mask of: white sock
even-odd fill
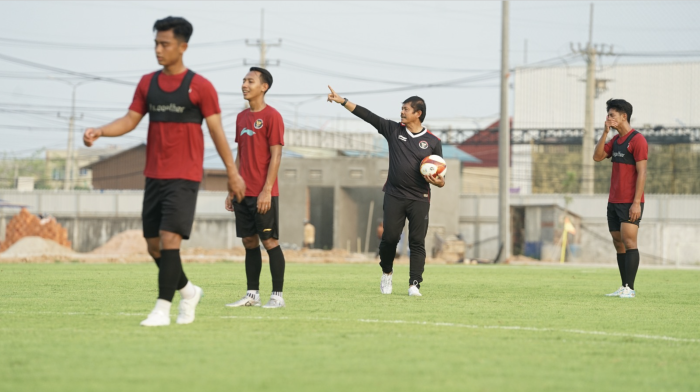
[[[159,311],[164,313],[168,315],[170,314],[171,304],[171,302],[161,299],[157,299],[156,304],[154,311]]]
[[[282,297],[282,292],[280,291],[274,291],[270,294],[273,295],[277,296]]]
[[[247,290],[247,294],[246,295],[251,298],[256,299],[258,296],[259,298],[259,290]]]
[[[196,293],[196,291],[194,286],[190,281],[186,284],[186,286],[179,290],[181,295],[182,299],[190,299],[194,297]]]

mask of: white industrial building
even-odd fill
[[[606,101],[611,98],[625,99],[633,105],[632,126],[637,128],[693,126],[700,126],[700,62],[685,62],[664,64],[614,65],[601,67],[596,71],[595,128],[602,128],[606,114]],[[515,91],[513,129],[539,128],[584,128],[586,66],[556,67],[524,67],[515,69],[514,85]]]

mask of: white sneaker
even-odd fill
[[[170,325],[170,315],[163,312],[159,310],[153,310],[148,316],[147,318],[140,323],[141,326],[152,327],[162,326],[166,326]]]
[[[381,278],[380,289],[381,293],[384,294],[392,294],[392,283],[393,273],[389,274],[383,274]]]
[[[190,299],[181,299],[179,306],[179,314],[176,321],[177,324],[188,324],[193,322],[195,318],[195,311],[196,307],[201,300],[203,296],[203,291],[200,286],[193,285],[195,290],[195,296]]]
[[[280,296],[275,295],[271,295],[270,299],[267,304],[261,307],[264,308],[280,308],[285,307],[285,303],[283,298]]]
[[[610,297],[619,297],[622,292],[623,292],[625,288],[626,287],[622,286],[619,288],[614,292],[613,293],[605,294],[605,296]]]
[[[625,286],[623,291],[620,293],[619,297],[622,298],[635,298],[636,296],[636,291],[628,287],[630,286]]]
[[[411,296],[422,296],[417,286],[413,285],[411,285],[408,290],[408,295]]]
[[[261,305],[260,296],[259,294],[255,294],[255,298],[250,297],[246,294],[244,297],[237,301],[233,303],[226,304],[225,306],[228,307],[240,307],[255,306],[259,306]]]

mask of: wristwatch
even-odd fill
[[[347,104],[348,100],[347,98],[344,98],[344,102],[340,104],[343,106],[345,106]]]

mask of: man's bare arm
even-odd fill
[[[638,173],[635,193],[634,202],[641,203],[642,196],[644,191],[647,173],[647,160],[645,160],[636,162],[636,168]]]
[[[258,211],[260,214],[264,214],[270,210],[271,206],[271,194],[278,175],[279,168],[281,163],[282,151],[283,145],[274,145],[270,147],[271,160],[268,167],[268,171],[265,183],[262,191],[258,199]]]
[[[641,201],[644,191],[645,184],[646,180],[647,170],[647,159],[642,161],[636,161],[637,176],[637,180],[636,184],[634,200],[629,212],[630,217],[630,221],[634,221],[638,220],[641,216]]]
[[[137,127],[144,115],[133,110],[129,110],[126,115],[108,124],[98,128],[90,128],[86,129],[83,139],[84,143],[87,147],[91,147],[98,138],[103,137],[116,137],[121,136],[131,131]]]
[[[275,146],[270,146],[271,160],[269,165],[268,172],[265,184],[265,188],[271,191],[277,178],[279,169],[281,163],[282,151],[283,145],[273,145]]]
[[[606,120],[604,127],[604,131],[600,139],[596,145],[594,152],[594,156],[593,157],[594,161],[599,162],[607,158],[607,155],[605,151],[605,146],[608,133],[611,127],[615,127],[617,124],[617,122],[613,120]]]
[[[205,118],[211,136],[218,153],[222,159],[228,175],[228,186],[229,196],[234,197],[241,202],[245,196],[245,183],[239,174],[231,153],[230,147],[226,138],[223,128],[220,114],[215,114]]]

